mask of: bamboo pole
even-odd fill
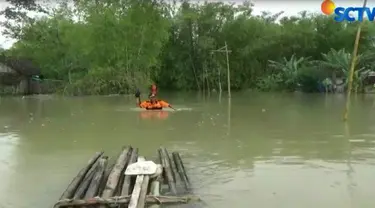
[[[107,156],[103,156],[103,157],[99,159],[99,163],[97,169],[97,170],[87,190],[84,198],[91,198],[97,196],[99,189],[99,187],[104,177],[104,173],[107,166],[108,158]]]
[[[163,167],[165,175],[165,177],[168,183],[170,191],[174,194],[177,194],[176,184],[174,179],[172,166],[171,166],[169,157],[168,156],[165,148],[161,147],[158,150],[161,162],[161,163]]]
[[[172,174],[174,183],[176,183],[177,182],[176,177],[177,173],[173,170],[177,169],[173,167],[174,163],[172,163],[172,160],[169,153],[166,148],[163,148],[163,150],[165,153],[165,155],[168,160]]]
[[[230,50],[228,50],[228,46],[226,40],[225,42],[225,46],[222,47],[222,48],[215,50],[210,51],[213,52],[222,52],[226,53],[226,57],[227,73],[227,77],[228,93],[228,98],[231,98],[231,91],[230,74],[229,57],[229,53],[233,52]]]
[[[162,175],[163,171],[163,169],[162,165],[158,164],[157,170],[156,174],[152,176],[153,178],[151,182],[150,189],[150,193],[152,196],[156,196],[156,197],[160,196],[161,188],[161,184],[163,179]],[[149,208],[156,208],[161,207],[158,205],[150,205]]]
[[[231,98],[228,98],[227,114],[227,134],[229,137],[231,130]]]
[[[131,196],[119,196],[114,197],[106,198],[97,197],[89,199],[80,199],[76,200],[70,199],[65,199],[58,201],[55,205],[55,207],[68,207],[72,206],[76,207],[83,206],[89,206],[98,205],[98,204],[110,206],[119,205],[125,205],[130,203],[130,200]],[[195,201],[200,201],[200,197],[191,195],[185,196],[156,196],[148,195],[145,200],[147,204],[176,204],[180,203],[184,204]]]
[[[94,156],[89,160],[87,166],[82,169],[72,181],[64,192],[60,198],[60,199],[64,199],[73,197],[74,194],[87,173],[97,160],[102,156],[104,152],[96,152]]]
[[[131,149],[131,147],[127,146],[129,147],[125,147],[120,155],[117,159],[116,163],[108,177],[108,179],[104,190],[101,197],[106,198],[112,197],[115,194],[116,188],[120,178],[121,174],[122,174],[128,159],[128,153]]]
[[[343,120],[346,121],[348,120],[348,117],[350,105],[350,99],[353,82],[353,79],[355,67],[357,59],[357,55],[358,51],[360,37],[362,25],[363,25],[363,22],[361,22],[358,27],[356,35],[352,57],[352,60],[350,68],[349,82],[348,84],[346,105],[345,107]],[[366,7],[367,1],[368,0],[364,0],[363,5],[363,7]],[[363,14],[362,15],[363,17]]]
[[[148,175],[144,175],[144,177],[141,185],[141,189],[139,195],[137,208],[144,208],[146,203],[147,202],[145,202],[148,191],[149,184],[150,180],[150,176]]]
[[[184,167],[183,163],[180,156],[178,152],[173,152],[172,155],[174,162],[176,166],[176,167],[181,179],[184,184],[187,191],[191,190],[190,189],[190,183],[186,173],[186,171]]]
[[[121,196],[126,196],[130,194],[131,192],[131,179],[137,178],[134,176],[126,175],[124,179],[124,180],[121,192]],[[137,162],[138,154],[138,148],[133,148],[132,152],[130,157],[128,166],[133,163]]]
[[[227,43],[225,40],[225,49],[226,53],[227,67],[227,76],[228,92],[228,98],[231,98],[231,90],[230,75],[229,59],[229,55]]]
[[[97,167],[99,164],[100,159],[95,162],[95,163],[90,169],[87,173],[83,180],[76,191],[73,197],[73,199],[81,199],[84,195],[90,184],[93,177],[94,177]]]
[[[110,174],[112,171],[115,164],[113,163],[110,164],[109,161],[109,157],[108,159],[108,163],[103,176],[103,180],[101,182],[99,186],[98,194],[96,195],[101,196],[104,190]]]
[[[139,203],[144,204],[142,201],[141,195],[143,184],[144,181],[146,176],[144,175],[137,175],[137,176],[133,191],[132,192],[129,203],[128,208],[137,208],[139,207]],[[146,161],[144,157],[140,156],[139,156],[137,161],[139,162],[143,162]],[[147,184],[149,180],[148,175],[146,180]]]

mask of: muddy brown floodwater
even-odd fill
[[[13,97],[0,98],[0,208],[34,208],[51,207],[60,196],[72,178],[96,151],[103,150],[109,155],[116,156],[122,145],[130,144],[140,148],[141,153],[148,158],[154,156],[160,144],[172,151],[181,151],[194,190],[205,202],[198,207],[228,208],[240,208],[375,208],[375,97],[371,95],[360,95],[353,97],[349,124],[345,125],[341,120],[345,99],[344,95],[312,95],[290,94],[236,93],[232,95],[230,109],[224,94],[221,100],[214,94],[207,98],[194,94],[175,94],[163,97],[183,111],[156,113],[134,111],[134,97],[115,96],[97,97],[75,97],[35,96],[22,99]]]

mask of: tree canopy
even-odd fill
[[[281,18],[282,12],[275,14],[264,12],[260,15],[253,15],[253,5],[249,2],[245,2],[240,5],[218,2],[191,3],[187,1],[177,2],[158,0],[104,0],[98,1],[74,0],[72,5],[62,1],[53,8],[39,5],[33,1],[21,1],[9,0],[13,7],[5,10],[8,20],[2,23],[6,29],[4,34],[18,40],[6,53],[10,56],[26,57],[36,63],[41,69],[43,76],[49,79],[60,80],[65,83],[64,91],[73,94],[93,94],[126,93],[133,91],[137,87],[156,82],[160,88],[172,90],[209,90],[218,89],[219,80],[226,80],[226,60],[224,54],[211,52],[227,44],[230,52],[231,87],[235,90],[254,88],[262,90],[294,90],[302,85],[304,91],[316,91],[318,83],[333,73],[344,74],[351,56],[356,30],[358,23],[338,23],[330,16],[309,13],[302,11],[299,15]],[[367,21],[362,30],[360,49],[363,58],[357,62],[359,67],[373,70],[374,57],[371,51],[374,46],[375,27]],[[26,10],[43,12],[44,16],[36,18],[26,17]],[[222,81],[222,88],[226,90],[226,82]]]

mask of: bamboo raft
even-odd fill
[[[166,148],[160,147],[158,150],[158,165],[151,161],[147,161],[144,157],[138,155],[138,148],[134,148],[130,146],[125,146],[114,164],[109,164],[109,156],[103,156],[104,152],[98,152],[89,160],[87,165],[83,168],[71,182],[63,193],[59,200],[54,206],[54,208],[66,207],[69,208],[78,207],[83,208],[96,207],[100,208],[115,207],[143,208],[147,205],[156,204],[167,204],[188,203],[192,201],[199,201],[199,197],[190,195],[191,187],[184,165],[178,152],[173,152],[171,158]],[[183,190],[178,189],[176,184],[182,184]],[[162,187],[167,184],[167,191]],[[143,172],[141,175],[139,171]]]

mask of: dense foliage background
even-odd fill
[[[127,93],[134,90],[138,86],[144,86],[155,81],[160,88],[172,90],[218,90],[219,79],[226,90],[226,59],[224,53],[212,53],[213,50],[223,47],[227,42],[229,53],[232,89],[287,90],[301,89],[307,92],[317,91],[321,83],[328,77],[335,81],[336,76],[346,78],[353,48],[356,29],[359,23],[336,23],[332,17],[302,12],[297,16],[279,18],[282,13],[272,14],[265,12],[261,15],[256,16],[252,14],[252,6],[248,1],[239,6],[223,3],[190,3],[186,1],[175,3],[158,0],[102,0],[98,1],[82,0],[75,0],[73,4],[61,3],[54,7],[43,7],[30,0],[19,1],[7,0],[13,4],[3,12],[8,20],[2,23],[6,30],[4,34],[17,39],[17,43],[4,53],[10,56],[26,57],[34,61],[40,67],[45,78],[62,82],[64,92],[74,94],[94,94]],[[375,58],[373,54],[375,27],[372,23],[366,22],[363,28],[360,46],[360,54],[355,79],[355,90],[363,89],[366,72],[373,70]],[[46,15],[39,18],[27,17],[25,10],[41,12]]]

